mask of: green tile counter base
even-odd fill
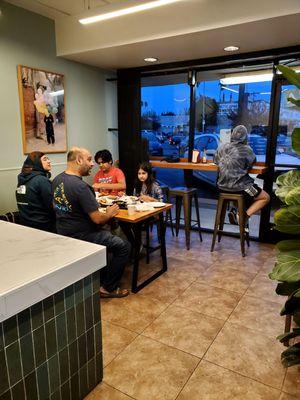
[[[81,400],[102,380],[103,374],[102,351],[102,343],[99,290],[100,282],[100,275],[99,271],[84,278],[1,323],[0,324],[0,400],[42,400],[46,399],[57,400]]]

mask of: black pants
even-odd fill
[[[51,133],[47,133],[47,140],[48,144],[52,144],[50,143],[54,144],[55,142],[55,138],[54,133],[50,132]]]
[[[98,244],[106,246],[107,250],[107,266],[100,270],[101,284],[108,292],[112,292],[118,287],[124,271],[124,269],[129,259],[130,249],[130,244],[124,240],[119,237],[112,234],[108,231],[104,230],[99,230],[99,231],[86,234],[79,238],[79,239]]]

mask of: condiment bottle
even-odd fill
[[[206,149],[205,151],[205,149],[203,150],[202,163],[207,163]]]

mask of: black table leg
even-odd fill
[[[165,231],[166,231],[163,213],[159,214],[160,238],[161,242],[159,247],[161,251],[162,263],[162,269],[161,269],[155,273],[150,277],[138,285],[139,262],[140,256],[141,239],[142,223],[133,224],[133,228],[135,237],[135,243],[134,250],[135,248],[134,257],[133,273],[132,280],[132,292],[136,293],[146,286],[166,271],[167,271],[167,261],[165,239]]]
[[[133,266],[132,287],[132,292],[135,293],[138,291],[138,287],[137,282],[138,282],[139,262],[140,255],[141,239],[141,231],[142,225],[139,223],[133,225],[134,237],[134,261]]]

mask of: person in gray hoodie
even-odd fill
[[[242,125],[238,125],[233,130],[231,137],[231,142],[223,145],[219,148],[215,154],[214,161],[219,166],[219,171],[217,183],[219,189],[224,192],[239,193],[244,195],[247,210],[246,211],[246,216],[249,217],[261,209],[270,201],[270,196],[263,190],[254,183],[254,179],[249,176],[248,171],[256,160],[256,156],[251,148],[248,144],[248,135],[246,127]],[[237,224],[238,223],[236,211],[233,207],[229,214],[229,219],[231,223]]]
[[[51,183],[50,178],[51,163],[49,159],[44,153],[37,151],[30,153],[24,162],[21,173],[18,176],[18,183],[16,191],[16,198],[20,216],[20,223],[23,225],[42,230],[51,232],[55,232],[55,215],[52,204],[53,200]]]

